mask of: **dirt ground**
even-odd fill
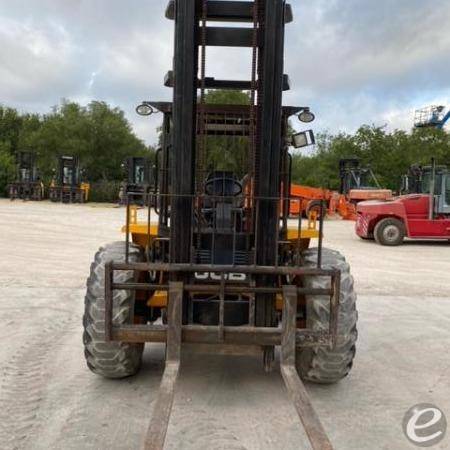
[[[104,380],[90,373],[85,365],[81,340],[81,322],[86,277],[95,251],[100,244],[121,239],[120,228],[125,212],[121,209],[96,205],[74,206],[0,201],[0,449],[137,449],[147,425],[164,365],[164,349],[160,344],[146,347],[142,372],[135,377],[121,381]],[[402,416],[414,404],[428,402],[436,404],[450,417],[450,245],[446,243],[408,243],[398,248],[387,248],[359,240],[353,233],[353,222],[329,221],[325,225],[326,245],[342,251],[351,264],[359,297],[359,341],[354,368],[350,376],[335,386],[307,386],[313,402],[336,449],[413,449],[402,433]],[[309,448],[296,414],[287,397],[279,372],[265,374],[258,357],[202,355],[183,352],[182,369],[166,446],[170,449],[298,449]],[[450,439],[448,435],[437,448],[450,448]]]

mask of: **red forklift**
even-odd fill
[[[433,159],[431,166],[420,174],[420,189],[415,193],[401,196],[389,201],[372,201],[362,202],[357,205],[357,211],[356,234],[363,239],[374,239],[377,243],[387,246],[396,246],[402,244],[405,237],[412,239],[429,239],[450,240],[450,172],[443,166],[437,166]]]

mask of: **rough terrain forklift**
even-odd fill
[[[154,175],[155,169],[153,160],[148,157],[128,157],[122,166],[125,172],[126,180],[121,184],[119,196],[119,201],[121,205],[125,205],[128,202],[140,206],[144,206],[149,194],[152,188],[157,187],[156,181]]]
[[[32,152],[19,152],[16,157],[16,180],[8,186],[8,192],[10,200],[18,199],[39,201],[44,199],[44,186],[40,178],[39,171],[36,165],[36,153]]]
[[[54,202],[71,203],[83,203],[88,202],[90,186],[88,183],[82,181],[82,169],[80,169],[79,158],[75,156],[60,156],[58,162],[58,167],[49,189],[49,199]]]
[[[175,49],[173,73],[166,78],[173,89],[173,102],[144,102],[137,110],[144,115],[158,109],[163,118],[158,187],[148,194],[146,203],[157,207],[144,209],[144,219],[131,214],[131,205],[127,205],[124,241],[104,245],[96,254],[87,283],[83,337],[87,365],[95,373],[108,378],[122,378],[135,374],[140,367],[145,342],[166,343],[166,366],[153,409],[153,416],[144,439],[145,449],[162,449],[170,418],[183,343],[219,346],[258,346],[266,370],[273,369],[277,357],[286,387],[314,449],[332,449],[331,444],[310,402],[302,379],[318,383],[335,383],[350,372],[355,352],[357,312],[353,281],[348,264],[343,256],[322,246],[323,220],[318,221],[319,230],[309,224],[303,227],[301,214],[294,220],[288,220],[290,195],[289,145],[292,140],[298,147],[308,144],[307,132],[289,138],[289,119],[296,116],[307,123],[308,108],[282,106],[282,92],[290,86],[283,70],[285,24],[293,20],[292,8],[284,0],[214,1],[175,0],[169,3],[165,16],[175,21]],[[222,80],[206,77],[206,52],[210,46],[251,48],[252,58],[250,80]],[[222,152],[233,152],[235,138],[245,142],[246,162],[238,173],[212,159],[210,149],[220,141]],[[250,94],[250,105],[212,105],[205,102],[206,89],[246,89]],[[318,248],[308,248],[312,238],[318,238]],[[214,23],[238,23],[242,26],[218,26]]]

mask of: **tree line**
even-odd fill
[[[406,174],[412,164],[429,165],[432,158],[435,158],[437,163],[450,166],[450,135],[443,130],[432,128],[425,128],[415,129],[409,132],[399,130],[388,132],[385,127],[363,125],[353,134],[345,133],[331,134],[327,133],[318,135],[315,151],[306,156],[298,153],[293,155],[293,181],[298,184],[335,189],[339,189],[339,159],[353,157],[360,158],[362,166],[371,167],[382,187],[398,191],[400,187],[402,175]]]
[[[43,181],[49,184],[60,155],[78,155],[87,180],[94,184],[92,191],[93,200],[114,200],[120,182],[125,177],[121,165],[128,156],[153,156],[153,149],[137,137],[122,110],[110,106],[104,102],[93,101],[84,107],[74,102],[64,101],[46,114],[22,114],[13,108],[0,105],[0,194],[4,194],[7,184],[15,178],[15,155],[20,151],[34,151],[38,154],[37,162]],[[432,128],[388,132],[386,128],[364,125],[354,133],[318,134],[315,149],[306,153],[293,151],[293,183],[325,188],[339,189],[339,162],[340,158],[357,157],[363,166],[370,166],[377,177],[382,187],[399,190],[401,178],[412,164],[428,164],[433,156],[439,164],[450,164],[450,135],[444,131]],[[225,138],[215,137],[209,141],[211,165],[220,168],[225,167],[240,172],[245,164],[247,145],[241,137],[232,146],[228,141],[224,150]],[[250,101],[246,92],[209,92],[206,97],[207,103],[227,103],[244,104]]]
[[[56,106],[47,114],[21,114],[16,109],[0,105],[0,193],[5,193],[6,184],[14,180],[16,171],[16,154],[21,151],[31,151],[37,153],[37,163],[43,182],[49,183],[57,166],[59,155],[78,155],[86,180],[98,186],[97,192],[108,190],[108,183],[112,183],[111,189],[116,190],[116,184],[124,178],[122,164],[128,156],[144,156],[153,154],[153,149],[136,136],[123,111],[118,108],[114,108],[104,102],[93,101],[84,107],[74,102],[63,101],[60,105]],[[102,195],[96,196],[95,188],[92,193],[94,199],[102,200]]]

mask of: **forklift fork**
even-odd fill
[[[282,318],[280,369],[284,382],[307,435],[313,450],[331,450],[333,447],[310,401],[305,387],[298,374],[295,364],[296,352],[297,290],[296,286],[285,285],[283,289],[284,308]],[[157,398],[154,405],[152,418],[144,440],[143,450],[163,450],[173,404],[176,382],[179,374],[182,333],[182,311],[183,283],[177,282],[169,282],[168,316],[166,358],[166,364]]]
[[[161,450],[163,449],[170,418],[173,403],[175,387],[179,372],[180,364],[182,324],[182,311],[183,283],[179,282],[169,282],[168,310],[167,338],[166,349],[166,361],[165,368],[157,397],[154,406],[152,419],[148,428],[143,446],[144,450]]]

